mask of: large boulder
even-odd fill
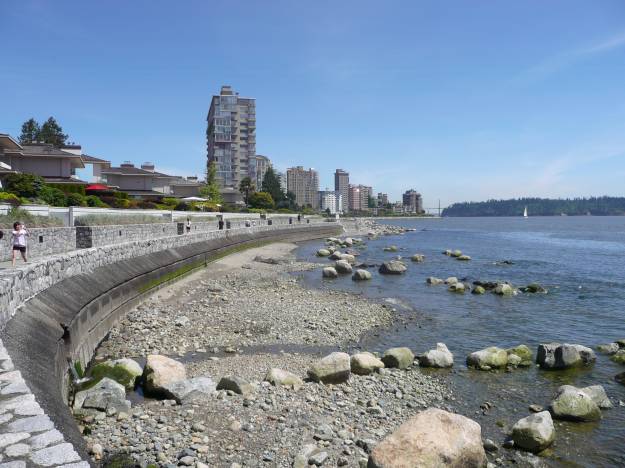
[[[460,282],[457,282],[453,284],[449,284],[448,291],[456,293],[464,293],[466,289],[464,283]]]
[[[516,356],[519,358],[517,366],[528,367],[532,365],[533,361],[533,356],[531,351],[528,346],[522,344],[515,347],[510,348],[506,350],[510,362],[511,356]]]
[[[510,296],[514,294],[514,290],[510,284],[506,283],[499,283],[494,289],[494,293],[498,295],[505,296]]]
[[[453,355],[444,343],[437,343],[436,348],[428,351],[418,357],[419,365],[423,367],[448,368],[453,366]]]
[[[581,387],[581,391],[588,395],[597,405],[599,408],[604,409],[612,408],[613,405],[608,396],[603,386],[601,385],[595,385],[582,388]]]
[[[323,249],[319,249],[316,254],[320,257],[327,257],[331,255],[332,253],[330,250],[322,248]]]
[[[396,260],[390,260],[392,261],[384,262],[379,268],[379,273],[387,275],[400,275],[404,273],[407,269],[404,263],[400,261]]]
[[[130,402],[126,400],[126,396],[125,387],[121,384],[109,378],[104,377],[94,386],[86,390],[76,393],[74,400],[74,409],[93,409],[101,411],[106,411],[111,409],[115,409],[119,412],[128,412],[131,406]]]
[[[299,388],[303,385],[303,381],[300,377],[293,373],[276,368],[271,368],[265,376],[265,380],[275,386],[283,386],[295,388]]]
[[[457,277],[449,277],[445,280],[445,284],[450,285],[451,285],[455,284],[459,282]]]
[[[625,364],[625,349],[620,349],[620,350],[613,355],[612,355],[610,359],[615,362],[621,364]]]
[[[408,367],[413,363],[415,356],[409,348],[405,347],[396,347],[388,350],[383,354],[382,360],[386,367],[404,369]]]
[[[345,260],[340,260],[336,262],[334,267],[338,274],[351,274],[352,272],[352,268],[350,264]]]
[[[353,281],[364,281],[369,280],[372,278],[372,274],[368,271],[363,269],[357,269],[352,276]]]
[[[351,373],[350,356],[346,353],[338,352],[334,352],[315,362],[308,371],[308,375],[313,381],[327,383],[342,383],[348,381]]]
[[[471,293],[477,295],[481,295],[485,294],[486,291],[484,287],[480,285],[477,285],[472,288]]]
[[[351,370],[354,374],[363,375],[368,375],[372,373],[376,372],[380,369],[385,367],[385,365],[382,361],[372,354],[368,352],[359,352],[361,353],[354,354],[351,358]]]
[[[245,397],[254,393],[256,388],[250,383],[244,379],[240,377],[236,376],[226,376],[221,378],[216,388],[218,390],[224,390],[233,392],[241,395]]]
[[[618,343],[614,342],[611,343],[598,345],[597,347],[597,351],[603,354],[612,355],[616,354],[619,351],[620,347]]]
[[[411,261],[418,263],[424,262],[425,258],[425,256],[421,254],[415,254],[411,257]]]
[[[344,253],[340,255],[340,261],[344,261],[350,264],[355,264],[356,262],[356,256],[352,254]]]
[[[334,260],[340,260],[342,255],[343,255],[339,250],[335,250],[329,257],[329,259]]]
[[[559,388],[558,393],[550,405],[550,410],[555,418],[574,421],[595,421],[601,419],[601,411],[599,407],[587,393],[575,387],[566,385]]]
[[[552,444],[555,438],[555,430],[552,418],[548,411],[543,411],[531,415],[516,422],[512,429],[512,436],[515,446],[531,452],[537,453],[545,449]]]
[[[186,379],[186,371],[183,364],[165,356],[159,355],[148,355],[143,373],[143,379],[146,394],[154,396],[167,395],[166,385]]]
[[[430,408],[419,413],[407,421],[374,448],[369,458],[368,468],[427,468],[442,467],[463,468],[484,467],[487,463],[486,455],[482,444],[480,424],[463,416],[434,408]]]
[[[593,350],[587,347],[581,345],[573,344],[548,343],[546,344],[539,344],[537,352],[536,361],[542,369],[565,369],[582,366],[591,365],[596,360],[596,356]]]
[[[338,278],[338,274],[337,270],[333,267],[324,267],[322,271],[322,277],[325,278]]]
[[[126,389],[130,390],[134,389],[136,383],[143,373],[142,367],[135,361],[131,359],[125,358],[123,359],[111,360],[96,364],[90,371],[89,375],[93,380],[98,381],[105,377],[109,378],[123,385]]]
[[[426,279],[426,283],[432,285],[439,285],[444,283],[444,280],[434,277],[429,277]]]
[[[508,355],[505,350],[497,347],[490,347],[485,349],[471,353],[466,360],[467,366],[482,370],[487,370],[505,368],[508,363]]]
[[[216,391],[216,383],[209,377],[197,377],[169,383],[163,386],[167,398],[175,400],[179,404],[189,403],[197,400],[209,397]]]

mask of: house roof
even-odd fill
[[[109,174],[128,175],[160,177],[176,177],[170,175],[154,171],[150,171],[135,167],[123,166],[125,167],[111,167],[101,170],[102,174]]]
[[[47,183],[62,184],[69,184],[86,185],[90,184],[87,182],[76,178],[68,177],[51,177],[43,176],[43,178]]]
[[[26,144],[22,145],[22,152],[24,156],[38,156],[45,157],[49,156],[54,157],[60,157],[76,159],[81,159],[82,156],[71,153],[62,150],[55,147],[51,144],[43,143],[35,143],[31,144]]]
[[[155,196],[164,197],[166,194],[159,192],[151,190],[124,190],[128,195],[133,196]]]
[[[93,164],[97,164],[110,165],[110,161],[109,161],[99,158],[85,154],[81,154],[81,156],[84,162]]]
[[[3,148],[13,150],[17,150],[21,149],[21,147],[17,141],[13,139],[10,135],[2,133],[0,133],[0,148]]]

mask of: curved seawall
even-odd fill
[[[0,288],[1,317],[4,328],[0,335],[5,347],[0,346],[0,450],[3,454],[2,462],[17,461],[10,468],[29,466],[87,466],[83,439],[66,403],[67,399],[70,366],[77,361],[85,368],[98,345],[119,318],[155,289],[232,251],[274,241],[302,241],[339,234],[342,226],[332,223],[311,224],[254,227],[148,240],[76,251],[56,256],[3,276]]]

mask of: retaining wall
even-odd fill
[[[166,237],[74,251],[48,258],[41,262],[0,274],[0,324],[5,326],[0,335],[6,350],[0,345],[0,413],[8,407],[19,426],[8,426],[0,421],[0,440],[16,433],[15,429],[31,429],[20,432],[30,450],[19,459],[31,465],[51,466],[88,460],[83,439],[66,404],[69,365],[74,361],[89,362],[97,346],[120,317],[133,307],[155,288],[194,268],[200,268],[212,259],[235,247],[263,242],[304,240],[337,235],[342,227],[333,223],[317,223],[253,227]],[[15,397],[8,401],[3,385],[9,378],[15,380]],[[44,434],[52,441],[40,447],[30,443]],[[23,418],[19,412],[25,405],[36,415]],[[60,323],[68,325],[66,334]],[[23,422],[30,417],[37,420]],[[46,463],[39,462],[48,456]]]

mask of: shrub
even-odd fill
[[[127,199],[129,198],[128,193],[124,192],[114,192],[114,197],[118,199]]]
[[[162,200],[162,204],[172,206],[176,206],[179,202],[180,200],[176,198],[170,197],[164,197]]]
[[[45,184],[51,187],[56,188],[60,190],[66,194],[74,193],[79,194],[85,196],[85,185],[67,184],[59,184],[51,183],[49,184]]]
[[[32,198],[36,198],[39,194],[43,186],[45,185],[42,177],[32,174],[9,174],[4,180],[5,190],[21,197]]]
[[[156,209],[157,207],[156,203],[146,200],[140,200],[138,203],[139,208],[144,209]]]
[[[270,194],[266,192],[253,192],[249,197],[249,204],[252,208],[267,209],[274,209],[275,205],[274,201]]]
[[[67,196],[67,206],[87,206],[86,197],[78,193],[68,193]]]
[[[98,207],[105,208],[109,206],[98,197],[94,195],[90,195],[85,198],[88,207]]]
[[[67,206],[67,198],[65,194],[60,189],[52,187],[48,185],[44,185],[41,189],[39,196],[43,201],[49,205],[54,206]]]
[[[14,222],[19,221],[23,223],[28,227],[56,227],[63,226],[62,220],[57,218],[46,216],[39,216],[30,214],[28,211],[15,207],[10,209],[7,215],[0,215],[0,229],[12,229]]]
[[[15,207],[20,205],[21,203],[21,198],[16,195],[12,193],[6,192],[0,192],[0,203],[3,203],[10,204]]]
[[[175,210],[178,211],[189,211],[190,207],[186,202],[177,202],[179,203],[175,206]]]

